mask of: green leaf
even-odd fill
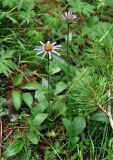
[[[50,75],[53,75],[61,71],[61,66],[63,65],[60,65],[60,60],[56,58],[59,58],[55,56],[54,57],[50,64]]]
[[[35,93],[35,99],[39,100],[37,101],[39,102],[43,102],[47,101],[47,99],[45,95],[45,91],[43,91],[37,90]]]
[[[50,74],[53,75],[61,71],[61,68],[55,64],[51,64],[53,65],[50,65]]]
[[[23,95],[22,96],[24,101],[26,105],[30,108],[32,107],[33,99],[32,94],[30,93],[23,93]]]
[[[77,136],[75,136],[71,138],[71,142],[73,146],[77,146],[76,145],[80,138]]]
[[[58,115],[61,115],[65,113],[67,109],[67,106],[66,108],[65,103],[64,105],[62,102],[61,107],[59,107],[58,111]]]
[[[13,90],[12,93],[12,97],[13,103],[16,109],[18,110],[21,106],[21,95],[19,91],[15,90]]]
[[[39,126],[40,126],[47,117],[49,115],[46,113],[38,113],[33,120],[34,124],[34,125]]]
[[[27,137],[30,142],[32,142],[32,144],[38,144],[39,139],[39,135],[38,137],[34,132],[31,132],[27,134]]]
[[[73,126],[75,131],[76,135],[81,134],[86,126],[86,122],[84,118],[82,117],[77,116],[77,117],[74,118]]]
[[[8,146],[4,153],[4,156],[8,158],[15,155],[21,151],[24,145],[24,141],[22,140],[18,140],[14,141],[10,146]]]
[[[21,74],[17,74],[13,81],[13,85],[16,86],[18,86],[22,83],[23,79],[23,75]]]
[[[38,83],[34,81],[30,82],[29,82],[22,87],[22,89],[31,90],[36,90],[40,87],[39,83]]]
[[[63,124],[67,131],[70,137],[74,136],[73,123],[71,122],[72,121],[66,118],[63,118],[63,120],[62,118]]]
[[[48,81],[46,79],[42,78],[42,86],[47,89],[48,87]]]
[[[46,102],[35,103],[35,105],[32,109],[32,114],[34,118],[38,113],[42,113],[43,112],[47,109],[48,105],[48,104],[47,100]]]
[[[96,121],[104,122],[108,123],[108,118],[104,112],[95,112],[97,113],[93,113],[91,116],[91,120]]]
[[[55,92],[54,95],[57,95],[63,91],[67,88],[67,85],[63,82],[58,82],[56,86]]]

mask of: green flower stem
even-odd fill
[[[48,56],[48,106],[50,109],[50,74],[49,71],[50,73],[49,68],[50,64],[49,53]]]
[[[69,33],[70,27],[70,23],[68,21],[67,32],[67,54],[66,58],[67,62],[67,85],[69,81],[69,78],[68,73],[69,71],[69,59],[68,61],[69,57]]]

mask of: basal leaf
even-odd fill
[[[34,124],[34,125],[39,126],[40,126],[47,117],[49,115],[46,113],[38,113],[33,120]]]
[[[39,87],[40,86],[39,83],[38,83],[34,81],[30,82],[29,82],[22,87],[22,89],[31,90],[37,90]]]
[[[54,95],[56,95],[60,93],[66,89],[67,87],[67,85],[63,82],[58,82],[56,85],[56,87]]]
[[[18,91],[17,90],[13,90],[12,92],[12,96],[13,104],[17,110],[21,107],[21,93]]]
[[[24,145],[24,141],[22,140],[17,140],[15,141],[7,147],[7,148],[4,153],[4,156],[8,158],[15,155],[21,151]]]
[[[20,73],[21,74],[17,74],[13,81],[13,85],[16,86],[20,85],[22,83],[23,79],[23,75]]]
[[[31,132],[27,134],[27,137],[30,142],[32,142],[32,144],[38,144],[39,139],[39,135],[38,137],[34,132]]]
[[[26,105],[30,108],[32,107],[33,99],[32,94],[30,93],[23,93],[23,95],[22,96],[24,101]]]
[[[104,112],[95,112],[97,113],[93,113],[91,116],[91,120],[95,121],[104,122],[108,123],[108,118]]]
[[[84,118],[82,117],[77,116],[77,117],[74,118],[73,126],[75,131],[76,135],[81,134],[86,126],[86,122]]]

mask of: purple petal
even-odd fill
[[[59,54],[58,52],[54,50],[51,52],[58,54],[56,55],[60,56],[60,52]]]
[[[35,55],[38,55],[44,52],[43,50],[39,52]]]
[[[44,43],[40,41],[40,42],[44,47],[45,44]]]
[[[42,60],[44,58],[47,52],[46,51],[42,57]]]

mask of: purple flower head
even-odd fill
[[[67,12],[65,12],[63,16],[62,14],[63,19],[69,23],[70,23],[76,19],[78,17],[70,11]]]
[[[36,46],[35,51],[36,49],[37,53],[36,55],[38,55],[44,53],[42,57],[42,60],[44,58],[47,53],[49,55],[49,59],[51,60],[51,56],[52,52],[59,56],[60,56],[60,53],[56,51],[58,50],[62,50],[61,47],[61,45],[56,45],[56,42],[50,43],[50,41],[49,41],[46,43],[40,42],[41,46]]]

